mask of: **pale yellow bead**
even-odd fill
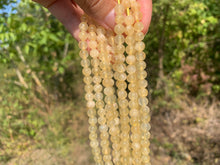
[[[90,56],[94,58],[97,58],[99,55],[99,51],[95,49],[92,49],[90,52]]]
[[[134,100],[130,101],[129,102],[129,106],[131,109],[136,108],[138,108],[138,102],[136,100],[132,101]]]
[[[115,36],[115,43],[118,44],[123,44],[124,42],[124,36],[120,34],[119,34]]]
[[[145,69],[146,67],[146,63],[143,61],[139,61],[136,66],[138,68],[136,69],[140,71]]]
[[[136,33],[135,34],[135,40],[138,41],[142,41],[143,40],[145,35],[144,34],[143,32],[138,32]]]
[[[131,137],[131,141],[134,142],[139,142],[141,140],[141,136],[138,134],[132,134]]]
[[[128,101],[124,99],[120,99],[118,102],[118,103],[121,108],[124,108],[128,106]]]
[[[118,93],[118,98],[121,99],[125,99],[127,96],[127,92],[123,90],[119,90]]]
[[[107,39],[104,34],[98,34],[97,37],[97,41],[100,43],[107,42]]]
[[[142,20],[143,16],[143,15],[140,11],[136,11],[134,14],[134,17],[136,21],[138,21]]]
[[[95,140],[97,138],[97,134],[95,133],[90,133],[89,136],[90,141],[91,140]]]
[[[132,109],[134,108],[131,109],[129,114],[131,115],[129,116],[135,117],[139,117],[140,113],[139,113],[138,109]]]
[[[84,15],[83,14],[80,18],[81,22],[87,22],[88,20],[88,16]]]
[[[92,117],[96,115],[96,113],[95,109],[88,109],[87,114],[89,117]]]
[[[120,34],[124,33],[125,29],[124,25],[120,24],[116,24],[118,25],[115,25],[114,30],[116,34]]]
[[[89,41],[96,40],[96,33],[93,31],[92,31],[88,33],[88,37]]]
[[[102,90],[102,85],[99,84],[95,84],[94,87],[94,91],[97,92],[101,92]]]
[[[140,78],[142,80],[146,78],[147,76],[147,72],[143,70],[142,72],[141,70],[137,76],[139,80]]]
[[[131,6],[130,1],[128,0],[123,0],[122,3],[122,4],[124,7],[125,8],[130,8]]]
[[[103,108],[104,106],[104,102],[101,100],[100,100],[96,102],[96,107],[99,108]]]
[[[90,24],[88,28],[88,31],[91,32],[95,32],[96,30],[96,26],[92,24]]]
[[[138,88],[138,87],[135,83],[131,83],[128,85],[128,89],[131,91],[136,92]]]
[[[97,34],[106,34],[106,31],[104,27],[100,26],[99,25],[96,31]]]
[[[134,21],[134,17],[131,15],[129,15],[125,17],[125,24],[128,25],[133,25]]]
[[[135,49],[140,52],[144,50],[145,46],[145,44],[141,41],[137,42],[135,45]]]
[[[87,103],[87,107],[90,108],[94,108],[95,106],[95,102],[93,101],[88,101]]]
[[[125,34],[131,36],[134,34],[134,29],[132,25],[129,25],[125,27]],[[129,40],[131,38],[126,39]],[[129,42],[129,41],[128,40],[128,42]],[[126,43],[127,43],[127,42],[126,41]]]
[[[135,47],[133,45],[129,45],[126,47],[126,51],[128,55],[133,55],[135,52]]]
[[[93,117],[89,118],[89,122],[88,120],[89,124],[94,125],[97,123],[97,118],[95,117],[91,118]]]
[[[128,96],[129,98],[129,99],[133,100],[138,99],[138,93],[136,92],[129,92]]]
[[[128,70],[126,71],[130,74],[132,74],[136,72],[136,67],[133,65],[128,65],[126,70]]]
[[[116,65],[116,71],[121,73],[125,72],[126,68],[125,64],[121,63],[123,64],[120,64]]]
[[[96,49],[97,45],[97,42],[93,40],[91,40],[91,42],[90,40],[88,44],[91,49]]]
[[[114,85],[114,83],[113,79],[107,78],[109,79],[104,79],[102,83],[105,87],[110,87]]]
[[[148,103],[148,99],[146,98],[139,98],[138,101],[140,106],[146,106]]]
[[[101,81],[101,77],[99,76],[94,76],[93,78],[93,82],[96,84],[100,83]]]
[[[126,108],[121,108],[120,111],[120,115],[125,116],[129,114],[129,110]]]
[[[99,117],[98,119],[98,123],[101,124],[101,125],[106,123],[106,118],[104,117]]]
[[[85,76],[89,76],[91,73],[91,69],[89,68],[84,68],[82,71],[82,72]]]
[[[122,54],[117,54],[119,55],[115,55],[114,58],[115,63],[123,63],[125,60],[125,56]]]
[[[148,90],[143,88],[141,89],[139,89],[138,92],[139,96],[144,97],[148,95]]]
[[[84,85],[86,86],[84,87],[86,92],[92,92],[93,90],[93,86],[91,85],[89,85],[92,81],[91,82],[88,80],[84,78],[84,82],[88,85]],[[92,80],[92,79],[91,78],[91,80]]]
[[[149,115],[145,115],[141,116],[141,119],[143,123],[149,123],[150,121],[150,115],[148,114]]]
[[[133,83],[137,81],[137,79],[136,74],[129,74],[127,77],[128,82]]]
[[[138,61],[141,61],[145,59],[146,58],[146,54],[143,52],[137,52],[136,57]]]
[[[84,50],[82,50],[79,52],[79,56],[83,59],[86,59],[89,55],[88,51]]]
[[[130,55],[126,57],[126,62],[131,65],[132,63],[133,65],[136,61],[136,57],[134,55]]]
[[[81,66],[85,67],[89,67],[90,65],[90,61],[87,59],[83,60],[81,60]]]
[[[79,25],[79,29],[82,31],[87,31],[88,30],[88,26],[86,22],[81,22]]]
[[[122,15],[116,15],[115,20],[116,23],[119,24],[123,24],[124,22],[124,16]]]
[[[110,86],[111,87],[106,87],[104,90],[104,94],[110,96],[108,95],[113,95],[114,93],[114,88]]]
[[[96,101],[102,100],[103,98],[103,94],[101,93],[96,93],[94,98],[95,98]]]
[[[88,100],[93,100],[94,96],[91,92],[89,92],[85,94],[85,99]]]
[[[78,44],[80,49],[85,50],[87,49],[87,42],[85,41],[80,41],[79,44]]]
[[[136,22],[134,25],[134,27],[137,32],[141,32],[144,28],[144,26],[142,22]]]
[[[145,132],[149,131],[151,128],[150,124],[148,123],[142,123],[141,126],[142,131]]]
[[[125,38],[125,42],[129,45],[131,45],[135,43],[134,36],[132,35],[130,35]]]
[[[87,33],[84,31],[80,31],[79,34],[79,39],[83,41],[85,41],[87,38]]]
[[[125,46],[124,46],[120,44],[121,45],[117,45],[115,48],[115,52],[118,54],[123,54],[125,50]]]
[[[122,15],[125,11],[125,9],[123,5],[121,4],[119,4],[115,6],[115,11],[116,15]]]

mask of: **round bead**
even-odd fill
[[[83,59],[85,59],[89,56],[88,51],[84,50],[82,50],[79,52],[79,56]]]
[[[124,90],[119,90],[118,93],[118,98],[121,99],[125,99],[127,96],[127,92]]]
[[[79,25],[79,29],[82,31],[87,31],[88,27],[87,23],[85,22],[81,22]]]
[[[128,25],[133,25],[134,21],[134,17],[131,15],[129,15],[125,17],[125,24]]]
[[[79,39],[83,41],[85,41],[87,38],[87,33],[84,31],[80,31],[79,34]]]
[[[137,60],[140,61],[144,60],[146,58],[146,54],[143,52],[138,52],[136,55]]]
[[[125,27],[125,34],[129,36],[132,36],[134,32],[134,29],[132,25],[129,25]],[[128,39],[129,39],[129,38],[128,37]]]
[[[90,65],[90,61],[87,59],[83,60],[81,60],[81,66],[85,67],[89,67]]]
[[[135,56],[134,55],[130,55],[126,57],[126,62],[131,65],[132,64],[134,64],[136,60]]]
[[[126,47],[126,51],[129,55],[133,55],[135,52],[135,47],[133,45],[129,45]]]
[[[93,31],[92,31],[88,33],[88,37],[89,41],[96,40],[96,33]]]
[[[148,86],[148,82],[144,79],[145,80],[139,80],[138,83],[139,87],[144,88]]]
[[[91,42],[90,40],[88,44],[91,49],[96,49],[97,45],[97,42],[95,40],[91,40]]]
[[[132,74],[136,72],[136,67],[133,65],[128,65],[127,68],[127,72],[130,74]]]
[[[123,44],[124,42],[124,36],[119,34],[120,35],[116,35],[115,38],[115,43],[118,44]]]
[[[148,99],[146,98],[139,98],[138,101],[140,106],[147,106],[148,102]]]
[[[85,50],[87,49],[87,42],[85,41],[80,41],[79,44],[78,44],[80,49]]]
[[[136,22],[134,25],[135,30],[138,32],[142,31],[144,28],[144,26],[142,22]]]
[[[88,31],[91,32],[95,32],[96,30],[96,26],[92,24],[90,24],[88,28]]]
[[[145,46],[145,44],[141,41],[137,42],[135,45],[135,49],[140,52],[144,50]]]
[[[124,22],[124,16],[122,15],[116,15],[115,20],[116,24],[123,24]]]
[[[143,40],[145,35],[144,34],[143,32],[138,32],[136,33],[135,34],[135,40],[138,41],[142,41]]]
[[[87,100],[93,100],[94,96],[92,93],[86,93],[85,98]]]
[[[102,90],[102,86],[99,84],[95,84],[94,87],[94,91],[97,92],[101,92]]]
[[[138,92],[139,96],[144,97],[148,95],[148,90],[146,89],[142,89],[144,88],[138,90]]]
[[[124,33],[125,29],[123,25],[121,24],[117,24],[116,26],[115,24],[114,30],[116,34],[120,34]]]
[[[119,4],[115,6],[115,11],[116,15],[122,15],[124,13],[125,9],[123,5],[121,4]]]
[[[135,43],[135,41],[132,35],[130,35],[125,38],[125,42],[129,45],[131,45]]]

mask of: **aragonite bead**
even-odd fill
[[[144,34],[144,33],[140,31],[140,32],[135,33],[135,40],[138,41],[142,41],[143,40],[145,35]]]
[[[92,24],[90,24],[88,28],[88,31],[91,32],[95,32],[96,30],[96,26]]]
[[[134,33],[134,29],[132,25],[129,25],[125,27],[125,34],[129,36],[132,36]],[[128,39],[129,39],[129,38],[128,37]]]
[[[136,61],[136,57],[134,55],[130,55],[126,57],[126,62],[131,65],[132,63],[133,65]]]
[[[134,27],[137,32],[141,32],[144,28],[144,26],[142,22],[136,22],[134,25]]]
[[[79,25],[79,29],[82,31],[87,31],[88,30],[88,26],[86,22],[81,22]]]
[[[115,24],[114,30],[116,34],[120,34],[124,33],[125,29],[123,25],[121,24],[117,24],[116,26]]]
[[[125,42],[130,45],[134,44],[135,42],[134,37],[131,35],[130,35],[125,38]]]
[[[137,60],[140,61],[144,60],[146,58],[146,54],[143,52],[138,52],[136,55]]]
[[[115,20],[116,24],[123,24],[124,22],[124,16],[122,15],[116,15]]]
[[[89,41],[93,41],[94,40],[95,42],[96,38],[96,33],[94,31],[90,31],[88,34],[88,37]]]
[[[115,38],[115,43],[118,44],[123,44],[125,39],[124,40],[124,36],[120,34],[118,35],[116,35]]]
[[[125,8],[122,4],[118,4],[117,6],[116,4],[115,11],[116,15],[120,15],[124,14]]]
[[[80,41],[79,44],[78,44],[80,49],[85,50],[87,49],[87,42],[85,41]]]
[[[125,17],[125,24],[128,25],[133,25],[134,21],[135,21],[133,16],[131,15],[129,15]]]
[[[79,34],[79,39],[83,41],[85,41],[87,38],[87,33],[84,31],[80,31]]]
[[[137,42],[135,45],[135,49],[140,52],[141,51],[143,51],[145,47],[145,44],[141,41]]]

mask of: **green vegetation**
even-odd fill
[[[87,119],[83,96],[83,87],[80,63],[77,43],[58,21],[43,8],[27,0],[22,0],[17,6],[12,8],[14,12],[10,14],[0,12],[0,139],[0,164],[13,165],[40,164],[44,165],[61,164],[65,165],[80,164],[85,165],[93,164],[92,158],[88,144]],[[172,164],[183,165],[187,164],[216,165],[220,163],[220,130],[220,102],[220,63],[220,27],[220,6],[218,0],[186,0],[180,1],[154,0],[152,22],[148,34],[145,38],[147,58],[149,87],[150,91],[149,98],[152,111],[152,143],[151,147],[152,165]],[[15,1],[11,0],[1,0],[0,9]]]

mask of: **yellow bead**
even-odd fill
[[[115,6],[115,11],[116,15],[122,15],[124,13],[125,9],[123,5],[121,4],[119,4]]]
[[[140,114],[138,110],[136,109],[131,109],[130,112],[130,116],[135,117],[139,117]]]
[[[82,50],[79,52],[79,56],[83,59],[85,59],[89,56],[88,51],[84,50]]]
[[[124,36],[119,34],[120,35],[116,35],[115,38],[115,43],[118,44],[123,44],[124,42]]]
[[[125,38],[125,42],[129,45],[131,45],[135,43],[134,37],[131,35],[130,35]]]
[[[90,56],[94,58],[97,58],[99,55],[99,51],[95,49],[92,49],[90,52]]]
[[[116,71],[121,73],[125,72],[126,67],[125,64],[119,64],[117,65],[116,66]]]
[[[139,96],[144,97],[148,95],[148,90],[143,88],[141,89],[139,89],[138,92]]]
[[[79,39],[83,41],[85,41],[87,38],[87,33],[84,31],[80,31],[79,34]]]
[[[81,60],[81,66],[85,67],[89,67],[90,65],[90,61],[87,59],[83,60]]]
[[[122,3],[122,4],[124,7],[125,8],[130,8],[131,6],[130,1],[128,0],[123,0]]]
[[[150,124],[148,123],[142,123],[141,126],[142,131],[144,132],[148,132],[151,128]]]
[[[128,88],[131,92],[132,91],[136,92],[138,88],[136,84],[132,83],[131,82],[128,86]]]
[[[89,68],[84,68],[82,71],[82,72],[85,76],[89,76],[91,73],[91,69]]]
[[[136,11],[134,14],[134,17],[136,21],[138,21],[142,20],[143,16],[143,15],[140,11]]]
[[[94,125],[97,123],[97,118],[95,117],[91,118],[89,118],[89,124]]]
[[[137,66],[137,70],[139,70],[140,71],[145,69],[146,67],[146,63],[143,61],[139,61],[136,66]]]
[[[98,101],[103,99],[103,94],[101,93],[96,93],[95,96],[95,100]]]
[[[134,55],[130,55],[126,57],[126,62],[131,65],[132,64],[134,64],[136,60],[135,56]]]
[[[96,49],[97,45],[97,42],[93,40],[91,40],[91,42],[90,40],[88,44],[91,49]]]
[[[126,70],[128,70],[126,71],[130,74],[132,74],[136,72],[136,67],[133,65],[128,65]]]
[[[135,40],[138,41],[142,41],[143,40],[145,35],[144,34],[143,32],[138,32],[136,33],[135,34]]]
[[[91,24],[90,24],[88,28],[88,31],[91,32],[95,32],[96,30],[96,26]]]
[[[147,72],[145,71],[140,71],[138,75],[137,74],[138,79],[142,80],[146,78],[147,76]]]
[[[134,21],[134,17],[131,15],[129,15],[125,17],[125,24],[128,25],[133,25]]]
[[[138,108],[138,102],[136,100],[132,101],[134,100],[130,101],[129,102],[129,106],[131,109],[136,108]]]
[[[128,94],[129,98],[129,99],[133,100],[138,99],[138,93],[134,92],[129,92],[129,96]]]
[[[136,22],[134,25],[134,27],[137,32],[141,32],[144,28],[144,26],[142,22]]]
[[[121,108],[123,108],[127,107],[128,103],[128,101],[124,99],[120,99],[118,102],[118,103]]]
[[[81,22],[79,25],[79,29],[82,31],[87,31],[88,27],[87,23],[85,22]]]
[[[148,99],[146,98],[142,98],[142,97],[138,99],[139,105],[142,106],[146,106],[148,103]]]
[[[94,84],[94,91],[97,92],[101,92],[102,90],[102,86],[100,84],[96,84],[95,86]]]
[[[88,92],[92,92],[93,90],[93,86],[91,85],[85,85],[85,91]],[[89,80],[85,80],[84,78],[84,82],[87,82]],[[91,83],[87,83],[85,84],[89,84]]]
[[[146,54],[143,52],[137,52],[136,57],[138,61],[141,61],[145,59],[146,58]]]
[[[121,99],[125,99],[127,96],[127,92],[123,90],[119,90],[118,93],[118,98]]]
[[[132,83],[136,82],[137,79],[136,74],[129,74],[127,77],[128,82]]]
[[[119,24],[123,24],[124,22],[124,16],[122,15],[116,15],[115,20],[116,23]]]
[[[119,55],[115,55],[114,58],[115,63],[123,63],[125,60],[125,56],[122,54],[117,54]]]
[[[93,94],[89,92],[90,93],[86,93],[85,98],[87,100],[93,100],[94,96]]]
[[[99,26],[96,31],[97,34],[106,34],[106,31],[104,27],[100,26]]]
[[[120,44],[121,45],[117,45],[115,48],[116,53],[119,54],[123,54],[125,50],[125,46],[124,46]]]
[[[129,25],[125,27],[125,34],[131,36],[134,34],[134,29],[132,25]],[[128,37],[127,41],[129,39]]]
[[[95,102],[93,101],[88,101],[87,103],[87,107],[90,108],[94,108],[95,106]]]
[[[135,45],[135,49],[140,52],[144,50],[145,46],[145,45],[141,40],[139,43],[138,41]]]
[[[105,87],[110,87],[114,85],[114,81],[112,79],[108,78],[109,79],[104,79],[103,82],[102,82]]]
[[[85,50],[87,49],[87,42],[85,41],[80,41],[79,44],[78,44],[80,49]]]
[[[115,24],[114,30],[116,34],[120,34],[124,33],[125,29],[123,25],[121,24],[117,24],[116,26]]]
[[[106,87],[104,90],[104,94],[110,96],[108,95],[113,95],[114,93],[114,88],[110,86],[111,87]]]
[[[128,55],[133,55],[135,52],[135,47],[133,45],[129,45],[126,47],[126,51]]]
[[[88,37],[89,41],[96,40],[96,33],[93,31],[92,31],[88,33]]]
[[[104,102],[101,100],[100,100],[96,102],[96,107],[99,108],[103,108],[104,106]]]

